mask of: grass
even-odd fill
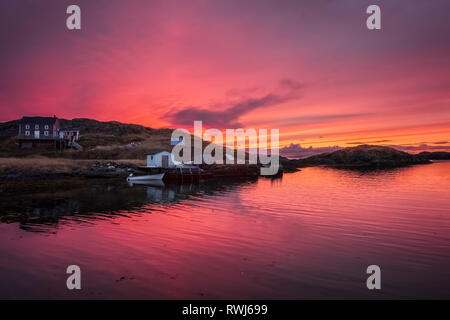
[[[25,171],[50,170],[57,172],[66,172],[76,167],[81,169],[93,160],[104,161],[120,161],[124,159],[134,159],[138,161],[145,161],[147,154],[161,149],[170,151],[174,147],[170,144],[172,129],[154,129],[112,122],[102,122],[86,119],[75,119],[68,122],[72,127],[80,130],[80,139],[78,143],[82,146],[83,150],[68,149],[64,150],[46,149],[19,149],[18,136],[14,133],[19,129],[11,129],[11,124],[4,124],[9,131],[0,136],[0,167],[0,173],[21,170]],[[210,142],[203,141],[203,148]],[[9,137],[5,134],[15,134]]]
[[[9,201],[11,196],[17,196],[21,197],[27,194],[33,194],[33,198],[36,199],[40,194],[48,196],[48,193],[58,194],[62,194],[66,191],[72,191],[77,188],[82,188],[91,187],[95,185],[109,185],[115,181],[123,183],[125,179],[119,178],[115,180],[107,179],[98,179],[92,178],[88,179],[81,177],[72,177],[65,179],[64,178],[58,179],[36,180],[31,183],[28,181],[12,181],[0,182],[0,201]]]
[[[80,139],[78,142],[83,148],[83,150],[68,149],[64,150],[46,149],[20,149],[17,136],[18,128],[18,120],[5,123],[0,123],[0,158],[5,158],[10,157],[14,159],[25,158],[34,158],[38,156],[49,158],[87,160],[98,160],[107,159],[111,160],[126,159],[136,159],[145,160],[147,154],[159,149],[172,150],[171,139],[172,129],[154,129],[132,124],[125,124],[117,122],[102,122],[91,119],[78,119],[68,120],[60,119],[62,127],[76,129],[80,131]],[[65,166],[69,166],[74,163],[61,161],[52,162],[53,167],[60,167],[63,171]],[[8,164],[8,166],[12,166],[16,160]],[[210,143],[204,141],[203,147]],[[76,164],[82,166],[82,162]],[[45,160],[43,164],[46,165]]]
[[[116,160],[117,159],[138,159],[145,160],[147,154],[157,149],[164,149],[171,150],[170,139],[170,134],[141,135],[131,134],[117,137],[100,133],[89,133],[81,136],[79,143],[83,148],[83,150],[67,149],[63,151],[51,149],[19,149],[17,142],[17,137],[0,138],[0,157],[26,158],[33,157],[37,155],[49,158],[95,159],[97,160],[106,159]]]

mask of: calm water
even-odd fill
[[[320,168],[307,168],[277,180],[263,179],[247,181],[176,186],[129,186],[125,183],[107,186],[92,185],[66,192],[28,196],[1,198],[2,222],[0,226],[0,298],[190,298],[194,299],[241,298],[450,298],[450,161],[427,165],[368,173]],[[378,264],[382,270],[382,292],[370,292],[365,286],[367,265]],[[80,265],[82,272],[82,290],[67,291],[65,269],[70,264]]]

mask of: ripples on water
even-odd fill
[[[195,299],[234,298],[450,298],[450,161],[386,171],[366,172],[348,171],[325,168],[306,168],[294,174],[285,174],[282,179],[204,183],[198,185],[158,186],[129,186],[124,183],[108,186],[90,186],[67,192],[10,197],[2,199],[0,233],[0,298],[191,298]],[[71,264],[81,265],[82,273],[82,291],[70,291],[65,288],[65,268]],[[378,264],[382,270],[382,292],[371,292],[365,286],[367,265]]]

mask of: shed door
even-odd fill
[[[164,168],[168,168],[168,155],[162,155],[162,167]]]
[[[41,131],[38,130],[34,131],[34,137],[35,139],[39,139],[40,137],[40,132]]]

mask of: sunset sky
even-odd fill
[[[90,118],[140,124],[152,127],[191,128],[194,120],[202,120],[207,127],[228,128],[280,128],[281,145],[299,143],[303,146],[348,146],[364,143],[450,149],[450,0],[367,1],[363,0],[268,1],[260,0],[145,1],[91,0],[2,0],[0,4],[0,121],[8,121],[25,116],[57,116],[63,118]],[[71,3],[81,6],[82,30],[70,31],[66,28],[66,9]],[[368,30],[366,26],[366,9],[371,3],[381,6],[382,30]]]

